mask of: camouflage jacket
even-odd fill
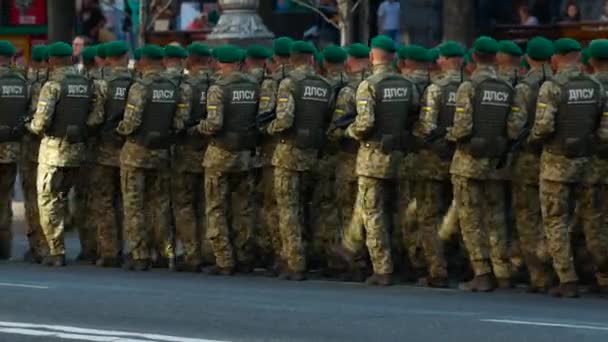
[[[78,167],[86,160],[86,147],[85,143],[70,143],[65,140],[66,139],[45,135],[45,131],[51,126],[56,105],[60,99],[61,89],[61,83],[67,75],[78,75],[77,70],[72,66],[58,67],[50,73],[49,79],[43,86],[40,92],[39,99],[37,103],[37,107],[32,120],[28,127],[30,131],[35,134],[43,136],[40,145],[38,163],[60,167]],[[98,127],[103,121],[103,95],[99,87],[98,83],[93,83],[93,97],[91,103],[89,116],[86,124],[91,127]]]
[[[266,76],[265,68],[261,67],[254,67],[256,68],[252,68],[247,71],[247,74],[254,78],[258,84],[262,84]]]
[[[498,67],[498,77],[501,79],[514,86],[518,83],[519,79],[518,78],[518,71],[516,67],[512,66],[506,66],[504,67]]]
[[[17,140],[16,142],[6,142],[0,143],[0,164],[14,163],[18,162],[20,153],[20,144]],[[7,66],[0,66],[0,77],[3,77],[7,75],[13,75],[17,72],[15,70]],[[6,115],[4,112],[2,115]],[[22,77],[21,75],[18,77]]]
[[[36,110],[41,89],[44,84],[47,80],[48,74],[48,69],[44,69],[36,70],[37,77],[28,80],[30,83],[30,107],[28,115],[32,117]],[[21,146],[21,157],[23,162],[32,162],[37,163],[40,144],[40,137],[30,133],[24,136]]]
[[[121,166],[151,169],[168,169],[170,166],[170,156],[169,149],[150,149],[140,145],[134,140],[127,139],[121,151],[120,158]],[[120,121],[116,130],[121,135],[128,137],[135,134],[142,123],[143,119],[144,109],[146,107],[147,95],[146,85],[141,82],[135,82],[130,89],[128,95],[127,103],[122,121]],[[184,130],[184,124],[189,115],[190,107],[191,87],[182,84],[179,91],[180,95],[173,121],[173,128],[176,132]],[[165,77],[161,69],[153,68],[154,69],[145,70],[142,75],[142,81],[148,81],[160,77]]]

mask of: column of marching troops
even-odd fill
[[[312,44],[283,37],[275,40],[272,51],[257,45],[243,50],[230,44],[211,49],[199,42],[187,47],[147,45],[135,52],[135,68],[130,70],[127,44],[117,41],[84,49],[81,70],[73,65],[71,46],[61,42],[33,48],[31,61],[25,73],[10,66],[16,49],[8,42],[0,41],[0,252],[2,258],[10,258],[11,193],[19,166],[23,188],[29,245],[26,260],[51,266],[65,266],[64,230],[69,221],[78,229],[82,246],[78,260],[138,271],[159,267],[218,275],[246,274],[260,267],[285,280],[304,280],[310,270],[320,270],[322,275],[386,286],[402,278],[430,287],[449,287],[448,270],[465,280],[460,289],[483,292],[511,287],[525,275],[529,291],[567,297],[578,297],[579,274],[597,292],[608,293],[608,232],[606,222],[608,167],[608,40],[594,40],[586,50],[574,39],[531,38],[524,53],[517,44],[480,36],[468,52],[452,41],[429,50],[417,45],[398,47],[386,36],[377,36],[370,47],[357,43],[345,48],[331,46],[318,53]],[[74,209],[68,206],[70,189],[75,190]]]

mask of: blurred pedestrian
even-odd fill
[[[400,2],[395,0],[384,0],[380,5],[377,12],[378,20],[378,32],[389,37],[397,43],[399,42],[400,24]]]

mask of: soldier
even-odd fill
[[[49,62],[51,72],[48,80],[41,90],[35,114],[28,128],[32,133],[42,136],[38,162],[37,180],[38,202],[41,224],[49,246],[49,254],[44,263],[50,266],[65,266],[65,257],[64,234],[67,210],[67,197],[71,188],[82,186],[79,171],[85,161],[87,132],[88,127],[98,126],[103,121],[103,95],[97,85],[79,74],[71,64],[72,49],[67,43],[59,42],[48,46]]]
[[[135,78],[139,78],[141,77],[140,64],[142,49],[143,48],[137,48],[136,50],[135,48],[133,55],[134,61],[133,70],[133,74]]]
[[[508,40],[503,40],[499,42],[499,51],[496,56],[498,74],[501,79],[505,80],[514,86],[518,83],[518,69],[521,63],[523,52],[519,46],[515,42]]]
[[[528,291],[534,293],[538,292],[543,293],[548,290],[550,278],[549,267],[549,255],[547,249],[546,239],[542,224],[541,209],[539,200],[540,146],[531,144],[525,142],[535,121],[536,106],[538,94],[541,85],[552,76],[548,63],[553,53],[553,44],[545,38],[538,37],[528,41],[525,59],[531,68],[515,88],[513,111],[519,111],[521,116],[526,118],[526,125],[517,142],[521,147],[515,153],[513,162],[512,193],[514,213],[522,254],[530,276],[530,284]]]
[[[37,199],[36,183],[38,163],[37,164],[40,140],[36,135],[26,133],[23,138],[21,146],[21,160],[19,169],[24,200],[25,217],[28,227],[26,234],[28,238],[29,248],[24,256],[24,260],[28,262],[40,263],[44,257],[48,254],[48,246],[41,227]],[[48,68],[47,63],[48,57],[46,45],[37,45],[32,48],[32,61],[30,65],[28,82],[30,87],[30,100],[28,116],[32,116],[36,109],[39,95],[42,87],[46,81],[48,76]]]
[[[232,275],[236,271],[248,273],[253,270],[251,245],[253,241],[253,229],[251,165],[251,155],[255,148],[256,132],[255,118],[258,110],[259,86],[255,80],[238,71],[242,53],[236,46],[226,45],[216,48],[216,56],[219,63],[220,77],[208,88],[207,103],[207,116],[193,130],[211,139],[205,153],[203,164],[205,171],[205,198],[207,222],[207,236],[210,240],[216,260],[216,265],[204,270],[210,275]],[[232,220],[227,216],[232,214]]]
[[[7,41],[0,41],[0,107],[3,111],[0,121],[0,260],[5,260],[11,257],[12,234],[11,230],[12,212],[12,195],[17,172],[17,166],[20,150],[20,141],[25,132],[24,123],[28,114],[28,102],[29,98],[27,81],[24,76],[11,68],[16,51],[15,47]]]
[[[170,230],[171,224],[170,191],[170,147],[173,136],[184,129],[184,123],[189,114],[191,93],[188,86],[179,86],[173,79],[167,78],[163,72],[162,60],[164,56],[163,49],[155,45],[147,45],[143,48],[141,62],[142,78],[137,80],[130,88],[123,119],[118,123],[116,131],[127,139],[120,153],[121,183],[124,211],[124,222],[125,238],[132,259],[124,265],[127,270],[148,271],[151,265],[150,252],[150,240],[154,240],[159,257],[157,266],[167,266],[171,269],[174,265],[175,247]]]
[[[441,67],[438,62],[439,59],[441,55],[440,52],[439,48],[428,49],[428,68],[430,75],[430,77],[431,81],[435,81],[439,78],[440,78],[443,72],[442,73]]]
[[[278,140],[268,135],[266,129],[268,124],[276,115],[277,93],[278,85],[293,69],[290,59],[293,40],[287,37],[276,38],[273,45],[274,54],[271,64],[274,70],[271,76],[263,81],[260,90],[260,102],[257,120],[259,129],[262,135],[259,147],[258,160],[261,172],[256,191],[262,199],[259,211],[256,216],[258,231],[256,237],[259,253],[266,262],[269,275],[273,276],[278,274],[283,257],[281,239],[279,229],[277,203],[274,188],[274,168],[272,164],[272,157]]]
[[[165,72],[172,78],[178,79],[180,82],[183,77],[185,59],[188,57],[188,53],[185,49],[178,45],[168,45],[164,47],[164,52],[165,56],[163,62],[165,68]]]
[[[464,68],[463,68],[466,78],[470,78],[476,67],[476,63],[472,60],[473,49],[469,49],[469,51],[467,51],[467,53],[464,58]]]
[[[590,54],[590,48],[586,48],[582,50],[581,57],[581,63],[583,67],[583,72],[584,72],[590,75],[594,73],[594,70],[590,62],[591,55]]]
[[[274,168],[274,187],[278,205],[279,227],[284,256],[286,264],[281,277],[288,280],[305,280],[306,258],[303,237],[304,229],[303,224],[311,221],[305,207],[311,200],[310,177],[314,167],[318,160],[319,151],[322,147],[333,100],[331,85],[326,80],[315,73],[314,66],[314,48],[310,43],[298,41],[293,44],[291,61],[295,68],[278,86],[276,117],[267,127],[267,133],[279,139],[271,161]]]
[[[554,43],[555,51],[553,61],[558,70],[553,79],[545,82],[540,88],[537,105],[535,122],[529,139],[531,143],[544,142],[540,165],[540,199],[543,219],[549,250],[553,259],[553,265],[561,283],[549,291],[552,296],[578,297],[578,279],[574,266],[568,228],[570,203],[569,199],[573,196],[579,213],[589,248],[597,264],[598,270],[596,277],[600,286],[605,286],[607,274],[605,249],[607,237],[601,232],[602,222],[597,210],[601,206],[596,184],[587,171],[600,165],[592,162],[594,151],[600,155],[608,137],[608,117],[605,106],[606,97],[602,85],[595,79],[581,72],[580,68],[581,46],[577,41],[567,38],[561,38]]]
[[[98,67],[96,62],[97,56],[97,49],[94,45],[83,49],[80,56],[82,63],[83,67],[82,71],[83,75],[87,76],[91,78],[98,79],[100,78],[101,74]]]
[[[105,44],[101,43],[93,47],[96,53],[95,60],[96,67],[89,70],[88,75],[90,78],[97,79],[103,79],[104,75],[105,61],[106,55]]]
[[[173,163],[172,190],[173,214],[175,218],[176,232],[176,239],[182,243],[184,254],[183,261],[176,266],[178,271],[200,272],[203,261],[202,252],[211,253],[209,245],[205,251],[202,245],[204,238],[204,217],[203,166],[203,157],[208,143],[198,134],[179,137],[174,148]],[[185,125],[187,129],[197,126],[201,120],[206,118],[207,91],[213,82],[212,72],[209,66],[210,60],[210,50],[205,44],[195,43],[188,46],[188,57],[186,61],[186,65],[189,72],[184,81],[192,90],[190,115]]]
[[[508,139],[516,137],[524,122],[519,116],[519,112],[511,111],[513,92],[511,85],[499,79],[495,69],[496,54],[498,50],[498,44],[493,38],[481,37],[475,41],[473,57],[476,66],[470,81],[466,81],[458,88],[453,126],[447,130],[447,140],[458,144],[450,168],[454,190],[454,195],[463,237],[475,275],[471,282],[463,284],[461,288],[468,291],[492,291],[495,287],[493,271],[502,287],[504,283],[510,284],[511,271],[508,256],[499,253],[507,250],[500,244],[506,244],[506,226],[491,226],[491,213],[496,212],[497,202],[486,200],[492,198],[492,193],[500,193],[501,182],[490,180],[489,176],[494,171],[502,155],[506,152]]]
[[[266,64],[269,57],[271,57],[271,52],[266,48],[262,46],[258,45],[252,45],[247,48],[246,53],[245,66],[244,70],[258,82],[258,84],[262,84],[266,76]]]
[[[345,231],[341,247],[336,252],[344,259],[350,263],[366,244],[371,260],[374,274],[365,281],[371,285],[388,285],[392,283],[393,264],[389,232],[389,216],[387,212],[387,194],[392,181],[396,179],[405,136],[411,127],[411,117],[418,109],[419,94],[413,82],[394,71],[392,64],[396,48],[393,41],[385,36],[377,36],[372,41],[372,50],[370,56],[373,70],[372,75],[360,84],[356,92],[357,116],[355,120],[346,130],[346,136],[360,142],[357,158],[356,173],[358,177],[358,192],[353,217],[352,223]]]
[[[452,189],[449,174],[449,167],[454,151],[454,146],[445,140],[447,129],[452,126],[456,101],[456,92],[462,80],[461,68],[464,50],[457,42],[447,42],[439,47],[440,56],[438,63],[442,71],[441,78],[433,82],[426,90],[422,97],[422,105],[419,120],[413,133],[416,137],[424,141],[418,154],[417,181],[414,185],[414,194],[416,201],[416,216],[423,250],[430,277],[427,284],[432,287],[448,287],[447,263],[444,254],[443,248],[438,236],[438,224],[450,205]]]

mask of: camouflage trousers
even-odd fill
[[[175,258],[175,249],[171,227],[170,184],[170,176],[169,171],[121,166],[121,187],[123,200],[124,222],[124,237],[133,260],[147,260],[151,258],[150,252],[153,247],[162,258]]]
[[[253,188],[252,173],[248,171],[242,172],[220,172],[207,169],[205,173],[204,181],[207,225],[206,234],[210,241],[216,260],[217,267],[226,268],[234,268],[237,264],[252,265],[252,248],[254,227],[253,204]]]
[[[176,238],[181,244],[183,248],[184,260],[187,264],[196,265],[202,263],[202,246],[204,227],[204,198],[203,173],[178,172],[174,172],[171,181],[171,189],[173,212],[175,222],[176,234]]]
[[[120,173],[120,168],[118,167],[103,165],[93,165],[87,174],[88,178],[87,203],[87,227],[91,226],[97,242],[97,250],[101,258],[116,258],[120,254],[122,247],[122,203]]]
[[[476,276],[492,273],[498,278],[507,279],[511,277],[511,268],[508,247],[508,242],[505,205],[505,197],[506,185],[505,181],[474,179],[453,175],[452,182],[454,189],[454,198],[456,202],[463,239],[474,271]]]
[[[356,166],[356,154],[340,153],[336,168],[336,177],[335,188],[336,198],[339,215],[340,223],[342,230],[349,225],[353,217],[353,213],[358,189],[357,178],[354,174]]]
[[[549,263],[550,257],[547,248],[547,243],[544,229],[543,228],[540,202],[539,187],[536,185],[513,182],[512,193],[514,211],[516,224],[519,240],[519,245],[530,276],[530,281],[533,286],[544,286],[549,280],[544,266]]]
[[[276,167],[274,170],[274,186],[278,208],[279,230],[282,245],[283,257],[290,271],[295,272],[304,272],[306,269],[306,249],[304,240],[305,228],[304,230],[305,222],[308,213],[307,208],[311,192],[309,186],[310,172],[302,172]]]
[[[264,166],[257,171],[259,171],[256,185],[257,209],[256,218],[258,231],[256,235],[256,243],[259,256],[267,260],[278,261],[282,259],[283,255],[279,229],[276,197],[274,187],[274,168],[270,166]]]
[[[17,166],[14,162],[7,164],[0,164],[0,259],[7,259],[11,257],[12,234],[11,228],[12,218],[12,197],[17,171]]]
[[[418,226],[415,211],[408,209],[415,198],[415,176],[414,178],[416,155],[409,153],[400,162],[396,199],[392,199],[389,203],[395,201],[398,206],[390,209],[394,216],[394,222],[391,237],[393,251],[393,255],[400,260],[406,255],[412,268],[418,271],[426,270],[427,265],[423,251],[422,241],[420,237],[421,234]]]
[[[31,252],[39,256],[46,256],[48,253],[48,244],[45,238],[40,222],[39,210],[37,200],[37,190],[36,186],[38,163],[26,160],[20,164],[21,183],[24,200],[25,218],[28,227],[26,232]]]
[[[40,222],[49,247],[49,256],[65,255],[65,247],[64,236],[66,224],[69,215],[68,204],[68,198],[71,188],[77,189],[83,186],[83,177],[80,177],[81,173],[81,169],[77,167],[61,167],[43,164],[38,164],[37,181],[38,205],[40,216]]]
[[[447,271],[447,264],[443,249],[443,245],[438,236],[438,227],[451,201],[449,194],[451,193],[451,183],[448,181],[443,181],[428,179],[421,179],[414,185],[414,193],[416,200],[416,216],[420,242],[416,245],[421,245],[423,250],[426,262],[429,267],[429,273],[431,277],[440,278],[445,278],[448,276]]]
[[[386,201],[388,198],[386,195],[392,183],[388,180],[361,176],[358,179],[358,189],[353,219],[345,231],[343,237],[342,243],[345,248],[356,254],[361,254],[364,244],[366,245],[370,256],[373,268],[375,274],[391,274],[393,271],[393,262],[391,254],[391,247],[389,234],[390,214],[386,212]]]
[[[89,203],[88,197],[88,193],[91,188],[88,183],[91,180],[87,177],[83,177],[81,186],[75,187],[73,191],[73,196],[70,200],[72,207],[68,211],[70,212],[72,225],[75,226],[78,232],[81,248],[81,253],[86,256],[91,257],[97,257],[97,236],[96,225],[88,216],[87,203]],[[87,163],[80,168],[80,174],[85,175],[92,174],[95,166]]]
[[[574,266],[572,249],[568,227],[570,217],[571,207],[569,200],[572,195],[575,199],[576,206],[588,249],[599,271],[595,273],[599,286],[608,286],[608,252],[606,248],[608,244],[608,235],[603,224],[602,212],[603,208],[602,196],[603,188],[598,185],[555,182],[547,180],[540,180],[540,197],[543,220],[549,252],[553,259],[553,265],[561,283],[578,281],[578,277]]]

